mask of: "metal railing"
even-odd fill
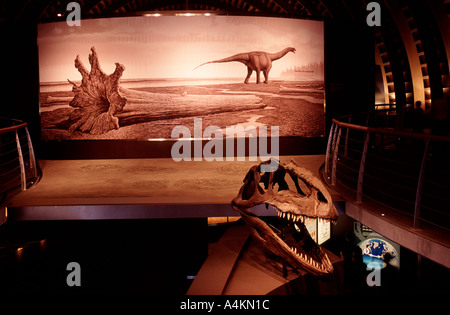
[[[331,186],[345,190],[357,203],[370,202],[384,206],[410,217],[414,227],[418,228],[421,222],[426,222],[450,230],[450,137],[402,131],[391,128],[368,127],[369,115],[359,116],[348,116],[337,120],[333,118],[328,141],[325,165],[325,178]]]
[[[12,119],[0,118],[0,205],[17,193],[25,190],[31,185],[37,181],[38,177],[38,170],[33,149],[31,138],[27,127],[27,123]]]

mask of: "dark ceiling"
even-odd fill
[[[194,10],[228,12],[247,14],[256,14],[301,17],[332,17],[336,16],[347,19],[356,19],[361,18],[361,14],[366,12],[367,1],[354,0],[244,0],[121,0],[79,0],[82,18],[89,18],[120,15],[126,15],[148,11],[177,11]],[[43,22],[59,20],[63,20],[69,0],[48,1],[42,0],[2,0],[1,4],[0,19],[4,22],[30,21],[37,22]]]

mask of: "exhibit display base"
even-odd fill
[[[84,220],[117,219],[194,218],[233,216],[238,213],[230,207],[230,202],[236,195],[249,168],[259,162],[252,161],[185,161],[175,162],[172,158],[150,159],[105,159],[83,160],[40,160],[39,164],[43,173],[41,180],[30,188],[17,195],[6,203],[8,220]],[[324,155],[305,155],[303,156],[280,156],[280,161],[286,163],[293,160],[298,164],[314,172],[318,176],[320,167],[323,163]]]
[[[283,276],[283,265],[267,255],[262,247],[252,239],[247,227],[238,222],[230,226],[218,242],[212,246],[207,259],[198,273],[187,293],[189,295],[265,295],[269,294],[278,295],[313,294],[339,294],[343,292],[344,279],[343,260],[329,251],[325,250],[333,265],[335,271],[331,277],[327,279],[317,278],[305,272],[294,271],[288,266],[286,277]]]

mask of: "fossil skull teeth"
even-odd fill
[[[278,217],[286,219],[295,223],[296,222],[301,221],[299,222],[304,223],[308,220],[314,220],[316,219],[320,221],[318,222],[324,224],[327,223],[331,223],[336,226],[338,220],[334,219],[317,217],[318,218],[313,217],[309,217],[304,215],[298,215],[296,214],[283,212],[277,209],[277,213]]]
[[[301,268],[315,275],[330,275],[333,271],[333,266],[325,252],[310,236],[305,226],[311,220],[318,219],[320,223],[330,222],[335,223],[338,217],[330,196],[323,184],[310,171],[300,167],[293,161],[288,164],[275,164],[278,166],[269,171],[261,172],[261,164],[272,165],[274,161],[268,161],[252,167],[248,172],[237,197],[233,199],[232,204],[233,208],[241,213],[242,218],[251,228],[255,236],[267,249],[287,262],[295,268]],[[250,208],[260,204],[265,204],[274,208],[281,223],[284,227],[276,228],[271,224],[268,225],[251,212]],[[285,178],[291,178],[295,188],[291,189]],[[286,240],[285,235],[286,229],[290,236]],[[306,248],[301,247],[307,243]]]
[[[319,275],[327,275],[333,272],[333,268],[332,264],[329,259],[325,253],[323,253],[323,257],[314,257],[310,254],[304,251],[296,244],[292,246],[292,244],[289,245],[285,243],[281,243],[284,241],[276,236],[281,244],[281,246],[284,250],[284,252],[288,252],[292,255],[295,256],[296,260],[302,264],[303,268],[314,274]],[[297,224],[293,223],[295,229],[300,233],[306,228],[302,223],[300,228]],[[275,229],[278,231],[280,229]]]

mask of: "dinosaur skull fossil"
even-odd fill
[[[337,212],[332,202],[330,194],[320,180],[310,171],[297,165],[294,161],[284,164],[269,160],[251,168],[245,177],[244,182],[236,198],[232,199],[232,207],[241,213],[242,218],[251,229],[253,235],[261,242],[264,247],[293,267],[303,269],[316,276],[325,276],[333,273],[333,266],[325,252],[310,236],[305,226],[304,221],[312,218],[336,223],[338,216]],[[279,215],[276,221],[272,220],[270,225],[251,212],[250,208],[261,204],[274,207]],[[276,165],[268,172],[267,164]],[[265,166],[265,172],[261,172],[261,165]],[[289,182],[294,189],[289,189]]]

